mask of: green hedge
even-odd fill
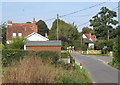
[[[61,58],[68,58],[70,56],[68,52],[64,52],[66,53],[61,53]]]
[[[6,49],[8,50],[2,50],[2,62],[3,66],[7,66],[10,65],[13,60],[17,60],[18,61],[24,58],[24,56],[32,56],[39,57],[43,60],[41,61],[49,61],[51,63],[56,63],[59,58],[58,54],[56,52],[48,51],[32,51],[18,50],[12,50],[14,49],[10,50]]]

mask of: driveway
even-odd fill
[[[101,57],[91,56],[85,55],[75,54],[71,54],[71,56],[75,59],[76,63],[79,63],[77,64],[82,63],[83,64],[83,68],[85,68],[88,72],[94,83],[118,83],[118,70],[115,69],[110,66],[107,65],[107,62],[111,61],[113,59],[109,57]]]

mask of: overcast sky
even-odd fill
[[[8,22],[6,21],[10,20],[14,23],[24,23],[28,21],[32,21],[33,18],[36,18],[36,22],[37,21],[41,19],[44,21],[45,21],[49,28],[50,29],[52,25],[52,23],[54,20],[55,19],[48,21],[46,21],[47,19],[56,18],[57,12],[61,17],[61,15],[68,14],[72,12],[73,12],[89,7],[103,2],[2,2],[2,22]],[[104,6],[108,7],[108,8],[117,12],[119,10],[116,8],[118,5],[118,3],[116,2],[107,2],[103,4],[92,8],[86,9],[88,10],[81,11],[77,13],[69,15],[70,16],[68,16],[63,17],[59,18],[67,22],[68,23],[73,23],[73,22],[78,26],[78,30],[81,31],[82,28],[86,26],[89,26],[89,23],[87,23],[86,22],[88,22],[92,17],[93,16],[99,12],[101,7]],[[83,24],[85,23],[86,23],[87,24]],[[116,17],[115,19],[117,19]]]

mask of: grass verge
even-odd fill
[[[113,62],[109,62],[108,65],[109,65],[119,70],[120,70],[120,64],[113,64]]]
[[[105,57],[103,56],[107,57],[111,57],[107,54],[81,54],[84,55],[91,55],[101,57]]]

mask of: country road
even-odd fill
[[[110,66],[107,65],[107,62],[111,61],[113,59],[109,57],[100,57],[85,55],[75,54],[71,54],[71,55],[75,60],[77,63],[82,63],[83,64],[83,68],[85,68],[88,72],[94,83],[118,83],[118,70],[115,69]]]

